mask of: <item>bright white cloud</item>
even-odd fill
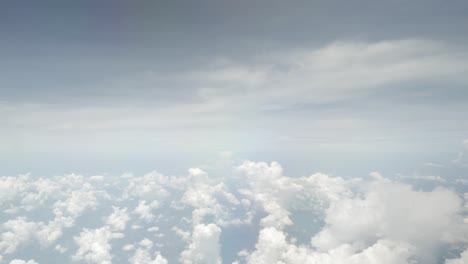
[[[243,182],[249,187],[241,189],[241,193],[245,195],[260,205],[267,214],[261,221],[262,226],[268,227],[272,226],[280,229],[293,224],[290,218],[290,209],[298,207],[311,207],[315,209],[323,209],[329,201],[339,199],[340,197],[349,195],[349,190],[346,190],[345,181],[338,177],[333,178],[321,173],[315,174],[308,177],[293,178],[284,176],[282,167],[276,161],[269,164],[262,162],[257,163],[247,161],[237,168],[244,176]]]
[[[403,241],[415,247],[415,256],[425,259],[427,254],[444,243],[453,243],[465,241],[467,237],[467,228],[464,224],[461,215],[461,201],[458,195],[446,189],[437,189],[431,192],[423,192],[412,190],[411,186],[392,182],[385,179],[371,183],[364,198],[357,197],[340,200],[332,203],[327,210],[325,219],[326,225],[322,231],[312,238],[312,244],[324,252],[335,248],[343,244],[351,244],[357,248],[365,248],[381,239],[396,241]]]
[[[247,256],[247,263],[252,264],[283,263],[281,264],[310,264],[319,263],[342,264],[401,264],[408,263],[411,248],[406,244],[401,244],[390,241],[380,240],[362,251],[355,248],[348,244],[344,244],[334,249],[327,252],[318,252],[304,246],[297,246],[288,242],[284,233],[274,228],[266,228],[261,230],[256,249],[253,253]]]
[[[43,222],[32,222],[23,217],[19,217],[15,219],[7,221],[0,226],[0,239],[0,251],[9,254],[14,253],[18,248],[18,247],[34,243],[34,241],[38,241],[42,247],[48,247],[54,244],[63,234],[62,229],[64,226],[64,222],[57,218],[46,224]]]
[[[204,224],[195,225],[192,235],[190,243],[185,251],[182,252],[181,257],[181,261],[185,264],[221,264],[220,251],[220,243],[219,239],[221,231],[219,227],[213,224],[204,225]]]
[[[106,223],[112,230],[121,231],[125,229],[126,225],[126,224],[130,219],[130,218],[127,212],[127,208],[123,208],[113,207],[113,213],[107,218]]]
[[[436,256],[431,254],[444,244],[465,243],[468,238],[468,228],[462,217],[462,202],[459,196],[452,191],[441,188],[428,192],[415,191],[410,185],[389,181],[379,174],[369,183],[360,180],[347,182],[339,178],[330,178],[325,175],[313,175],[307,178],[289,179],[283,176],[278,164],[269,165],[262,163],[244,163],[240,168],[249,174],[259,176],[247,182],[261,181],[261,188],[253,189],[252,194],[261,195],[265,188],[271,188],[268,193],[276,195],[264,200],[263,205],[278,204],[284,205],[270,211],[268,205],[263,208],[269,214],[264,220],[276,214],[281,210],[283,215],[290,215],[290,203],[284,202],[292,199],[287,195],[283,195],[279,190],[293,183],[302,187],[295,190],[295,199],[306,197],[309,203],[316,204],[315,198],[321,194],[326,202],[324,207],[315,207],[325,209],[325,227],[311,239],[312,247],[297,246],[288,242],[287,235],[282,231],[283,225],[273,225],[262,230],[254,252],[246,258],[249,263],[393,263],[409,263],[410,259],[415,258],[426,263],[435,263]],[[283,183],[272,189],[276,180]],[[357,182],[361,188],[353,190]],[[312,183],[307,187],[306,182]]]
[[[73,255],[73,260],[83,260],[90,263],[110,264],[112,259],[111,249],[112,249],[110,242],[111,240],[124,237],[121,233],[115,233],[107,226],[101,228],[95,229],[85,229],[81,232],[79,236],[75,237],[75,241],[79,248],[75,255]]]
[[[0,242],[0,250],[4,253],[9,254],[15,252],[18,246],[23,243],[29,243],[34,237],[36,233],[38,228],[36,223],[26,221],[26,219],[20,216],[19,218],[12,220],[7,221],[2,224],[2,232]]]
[[[138,214],[140,219],[143,219],[147,221],[151,221],[155,217],[151,212],[153,208],[157,208],[158,207],[158,203],[156,201],[149,205],[147,203],[145,200],[140,200],[137,207],[134,209],[134,213]]]
[[[47,179],[35,179],[29,176],[0,177],[7,191],[1,195],[2,209],[11,208],[0,228],[0,252],[4,262],[22,258],[20,253],[35,247],[66,259],[91,263],[110,263],[127,259],[130,263],[153,264],[165,264],[179,261],[185,264],[207,263],[218,264],[226,261],[221,254],[221,247],[232,242],[222,236],[248,228],[257,241],[250,240],[234,251],[240,253],[237,262],[250,264],[271,263],[293,264],[316,263],[349,264],[398,264],[416,261],[430,264],[447,255],[447,248],[464,248],[468,241],[467,196],[441,186],[431,190],[422,191],[409,184],[387,179],[381,173],[371,173],[371,179],[346,179],[319,173],[301,177],[287,177],[278,162],[269,163],[245,161],[233,170],[233,177],[212,176],[198,168],[191,168],[186,175],[170,177],[154,172],[139,177],[128,174],[123,177],[85,177],[78,175],[69,175]],[[465,252],[460,257],[447,260],[449,264],[464,262]],[[304,231],[302,239],[296,238],[298,229]],[[442,185],[451,183],[448,177],[446,182],[436,182]],[[314,226],[303,225],[304,220]],[[91,219],[101,219],[100,224]]]
[[[132,258],[129,259],[129,262],[133,264],[168,264],[168,261],[162,256],[161,256],[160,252],[156,252],[154,258],[151,257],[151,253],[150,252],[153,246],[153,242],[146,238],[141,241],[140,240],[139,246],[140,246],[136,251]]]
[[[15,260],[10,261],[10,264],[38,264],[37,262],[33,260],[28,260],[28,261],[17,259],[13,259]]]
[[[261,230],[260,232],[258,241],[256,245],[256,250],[248,258],[248,263],[254,264],[279,263],[282,255],[287,246],[286,238],[283,232],[279,231],[272,227]]]
[[[83,229],[79,236],[73,238],[78,246],[78,250],[74,256],[73,254],[73,260],[83,260],[90,263],[96,263],[103,264],[112,263],[112,259],[113,257],[111,253],[112,246],[111,245],[111,241],[115,239],[120,239],[124,237],[124,234],[117,231],[125,230],[126,222],[130,219],[126,211],[126,208],[122,209],[115,207],[113,207],[114,212],[107,218],[106,223],[103,227],[96,229]]]

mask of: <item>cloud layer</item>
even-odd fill
[[[181,263],[187,264],[204,263],[212,264],[229,263],[267,264],[274,263],[292,264],[307,263],[383,263],[387,264],[420,263],[462,263],[466,257],[466,247],[468,240],[467,196],[442,186],[426,191],[419,190],[409,184],[388,179],[376,172],[369,177],[348,179],[319,173],[304,177],[289,177],[284,175],[281,165],[276,162],[270,163],[246,161],[232,169],[230,176],[210,175],[198,168],[191,168],[185,176],[168,176],[153,172],[140,176],[126,174],[119,177],[70,175],[36,179],[29,175],[0,177],[2,220],[0,228],[0,254],[4,263],[50,263],[50,253],[59,261],[83,263],[150,263],[154,264]]]

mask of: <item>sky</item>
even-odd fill
[[[350,263],[365,263],[372,254],[387,254],[389,263],[444,263],[445,259],[461,258],[466,245],[466,213],[468,158],[468,1],[372,1],[368,0],[336,1],[222,0],[172,1],[124,0],[36,1],[16,0],[0,2],[0,191],[0,208],[4,213],[0,218],[0,262],[11,263],[18,252],[18,263],[51,262],[41,248],[52,248],[60,255],[59,262],[116,263],[210,263],[251,263],[323,263],[329,257],[331,263],[343,263],[343,258],[354,259]],[[184,244],[153,254],[159,242],[135,235],[131,243],[124,231],[155,227],[156,212],[151,218],[148,212],[160,210],[159,215],[185,219],[192,225],[161,228],[168,244],[175,243],[174,234],[182,234]],[[376,217],[361,219],[370,229],[355,224],[349,233],[342,231],[350,215],[338,220],[333,213],[337,209],[363,206],[389,208]],[[396,207],[395,200],[416,199],[415,206],[432,208],[436,221],[424,223],[427,211],[415,209],[413,222],[392,217],[387,213],[406,214],[408,209]],[[140,184],[161,186],[163,197],[145,197],[146,189],[131,192],[126,185],[141,178]],[[407,229],[397,232],[401,225],[412,227],[420,225],[430,230],[430,237],[415,236]],[[61,235],[21,248],[22,243],[56,230]],[[85,250],[86,240],[101,239],[103,251]],[[87,197],[94,201],[67,212],[62,205],[78,203]],[[111,252],[112,247],[127,247],[128,256]],[[290,202],[306,206],[306,214],[288,206]],[[11,229],[22,223],[30,233],[16,233]],[[235,243],[250,245],[247,249],[226,250]],[[117,246],[109,242],[119,237],[126,241]],[[456,229],[463,237],[446,239]],[[310,218],[318,219],[311,228],[304,228]],[[85,222],[88,213],[101,220]],[[83,187],[66,185],[71,178]],[[266,187],[262,174],[274,182]],[[312,181],[317,191],[305,191]],[[199,250],[206,259],[194,260]],[[235,235],[244,232],[248,243]],[[272,237],[279,243],[272,245],[268,242]],[[200,211],[204,212],[201,220],[195,217]],[[265,197],[278,203],[269,204]],[[229,229],[240,224],[242,229]]]
[[[166,164],[184,167],[200,163],[227,151],[234,153],[241,159],[279,160],[292,165],[302,175],[313,169],[357,174],[369,171],[367,160],[372,159],[377,166],[385,167],[390,163],[408,169],[413,165],[396,162],[401,157],[414,163],[447,161],[466,137],[467,85],[467,5],[465,1],[453,1],[449,5],[441,1],[385,1],[292,1],[137,1],[6,1],[0,10],[1,98],[1,166],[7,174],[33,172],[45,175],[75,172],[87,173],[124,172],[130,169],[144,172]],[[338,169],[335,163],[346,164]]]

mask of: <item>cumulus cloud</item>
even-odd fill
[[[256,250],[251,254],[247,256],[247,263],[252,264],[282,263],[286,264],[308,264],[319,263],[342,264],[395,264],[412,263],[407,261],[411,255],[411,246],[407,244],[384,240],[375,241],[376,243],[363,250],[359,250],[348,244],[343,244],[327,252],[317,252],[306,246],[297,246],[286,241],[286,236],[283,232],[270,227],[260,231],[259,239],[256,245]]]
[[[15,260],[10,261],[10,264],[39,264],[33,260],[28,260],[28,261],[17,259],[13,259]]]
[[[290,218],[290,209],[295,206],[301,206],[312,207],[316,209],[323,208],[329,201],[338,199],[342,196],[347,196],[349,193],[345,186],[345,181],[339,177],[333,178],[321,173],[315,174],[308,177],[293,178],[284,176],[282,166],[276,162],[269,164],[262,162],[257,163],[246,161],[236,169],[242,173],[243,181],[248,187],[241,189],[241,193],[248,197],[260,205],[267,214],[261,221],[261,225],[267,227],[271,226],[282,229],[286,226],[293,224]]]
[[[73,255],[73,260],[83,260],[90,263],[100,263],[104,264],[111,263],[112,257],[110,251],[112,247],[110,243],[111,240],[119,238],[123,238],[123,234],[119,233],[114,233],[108,226],[96,229],[85,229],[81,232],[79,236],[75,237],[75,241],[78,246],[78,250],[74,256]]]
[[[29,242],[34,236],[37,230],[36,223],[27,222],[24,218],[21,217],[16,219],[8,221],[2,224],[2,231],[0,245],[0,250],[4,253],[9,254],[15,252],[17,247],[22,243]]]
[[[153,246],[153,242],[146,238],[139,242],[139,247],[136,251],[132,258],[129,259],[129,262],[133,264],[168,264],[168,261],[162,256],[161,256],[160,252],[156,252],[154,258],[151,257],[151,255],[150,250],[151,250]]]
[[[106,223],[103,227],[96,229],[83,229],[79,236],[74,238],[75,242],[78,246],[78,250],[73,257],[73,260],[84,260],[90,263],[99,263],[103,264],[108,263],[112,263],[111,245],[111,241],[115,239],[119,239],[124,237],[124,234],[116,231],[120,231],[125,230],[126,222],[130,219],[126,211],[126,208],[122,209],[115,207],[113,207],[114,212],[107,218]]]
[[[427,263],[436,263],[437,256],[431,254],[446,244],[466,243],[468,236],[468,228],[462,216],[463,211],[462,200],[455,192],[440,187],[430,192],[416,191],[409,185],[388,180],[379,174],[370,182],[359,182],[360,188],[355,189],[356,183],[338,178],[321,182],[316,178],[328,178],[328,176],[313,176],[307,178],[289,179],[284,177],[278,164],[244,163],[240,168],[254,175],[259,175],[256,180],[263,181],[262,176],[269,180],[261,184],[261,188],[270,188],[275,181],[282,182],[281,187],[267,192],[277,194],[266,201],[283,205],[269,214],[268,205],[264,209],[269,215],[262,220],[275,215],[280,209],[287,217],[291,212],[287,202],[290,198],[277,191],[292,183],[305,187],[304,182],[315,180],[313,187],[305,189],[308,194],[312,189],[317,194],[322,189],[328,205],[323,207],[325,214],[324,220],[325,224],[321,231],[312,237],[310,246],[297,246],[287,240],[288,235],[281,230],[285,224],[267,226],[261,230],[255,251],[247,257],[248,263],[393,263],[411,263],[412,258]],[[299,194],[305,190],[299,187],[294,193]],[[260,187],[255,194],[261,194]],[[307,200],[313,204],[315,200]]]
[[[259,264],[264,263],[303,264],[308,263],[366,264],[436,263],[438,259],[447,258],[446,263],[464,263],[467,254],[464,250],[468,242],[467,195],[450,189],[450,177],[434,189],[422,191],[416,186],[390,179],[375,171],[368,178],[345,178],[319,173],[298,177],[285,176],[281,165],[275,161],[270,163],[246,161],[234,168],[229,179],[221,175],[212,176],[202,169],[193,168],[182,176],[166,176],[154,171],[139,177],[127,174],[122,177],[86,177],[78,175],[69,175],[47,179],[34,179],[29,175],[0,177],[6,193],[0,193],[1,210],[14,209],[3,215],[5,220],[0,224],[0,253],[5,263],[23,258],[20,253],[26,250],[39,250],[55,254],[65,262],[109,263],[127,260],[131,263],[152,264],[182,263],[186,264],[207,263],[218,264],[228,261],[224,251],[240,252],[235,263]],[[252,237],[238,237],[231,241],[233,233],[243,234],[247,231]],[[40,263],[48,260],[35,258]]]
[[[194,227],[190,243],[185,251],[183,251],[181,255],[181,259],[182,263],[187,264],[200,264],[204,263],[209,264],[221,264],[220,251],[220,245],[219,240],[221,229],[217,226],[213,224],[203,225],[205,224],[199,224]]]
[[[15,252],[19,247],[33,244],[37,242],[43,247],[51,247],[57,240],[61,238],[65,229],[73,227],[77,218],[88,210],[96,208],[99,198],[103,199],[107,198],[107,194],[105,190],[98,190],[82,176],[72,174],[61,177],[55,177],[48,179],[30,179],[29,175],[21,175],[17,177],[5,176],[0,178],[0,188],[6,189],[0,196],[0,206],[2,201],[9,203],[7,212],[12,215],[20,215],[3,223],[0,227],[0,237],[2,237],[0,244],[0,252],[11,254]],[[52,219],[47,222],[43,221],[32,221],[20,214],[27,212],[45,210],[53,212]]]
[[[144,200],[140,200],[138,206],[134,209],[134,213],[138,214],[140,219],[143,219],[147,221],[151,221],[155,217],[151,212],[153,208],[157,208],[158,206],[158,202],[156,201],[148,205],[146,201]]]
[[[406,242],[415,248],[414,256],[423,258],[425,263],[431,263],[426,258],[434,258],[434,256],[427,256],[427,254],[443,243],[451,243],[462,242],[466,240],[467,230],[462,217],[462,201],[456,193],[446,189],[439,189],[429,192],[423,192],[412,190],[411,186],[384,180],[371,183],[364,198],[357,197],[340,200],[332,203],[326,212],[325,226],[317,235],[312,238],[312,245],[322,251],[327,251],[335,248],[343,244],[351,244],[357,248],[365,248],[381,239]]]
[[[128,182],[123,194],[123,198],[131,196],[137,197],[144,200],[157,201],[161,201],[170,194],[168,192],[163,186],[169,183],[169,177],[163,175],[153,170],[153,172],[146,174],[141,177],[132,177],[128,178]]]
[[[108,217],[106,221],[106,225],[110,227],[112,230],[121,231],[125,229],[126,225],[126,224],[130,219],[129,215],[127,213],[127,208],[123,208],[113,207],[113,213]]]
[[[276,263],[280,262],[281,255],[287,246],[286,238],[283,232],[279,231],[272,227],[261,230],[260,232],[258,241],[256,245],[256,250],[252,254],[248,256],[248,262],[253,264],[256,263],[260,264],[263,263]]]
[[[46,224],[42,222],[35,222],[29,221],[24,217],[18,217],[18,218],[7,221],[0,226],[1,233],[0,236],[1,239],[0,244],[0,251],[9,254],[13,253],[22,245],[32,244],[34,241],[38,241],[43,247],[47,247],[51,245],[62,236],[62,229],[66,222],[55,219]]]

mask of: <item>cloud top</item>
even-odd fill
[[[139,177],[127,174],[120,177],[67,175],[44,179],[36,179],[29,175],[0,177],[0,187],[7,190],[0,195],[1,206],[5,219],[0,227],[0,251],[3,261],[12,262],[27,258],[23,252],[35,252],[33,262],[44,262],[47,258],[41,252],[51,252],[64,261],[95,263],[129,262],[134,263],[207,263],[218,264],[230,261],[253,264],[270,263],[382,263],[395,264],[420,262],[435,263],[441,258],[447,258],[447,264],[462,262],[466,252],[459,251],[468,243],[468,230],[466,212],[466,196],[441,186],[423,192],[409,184],[389,179],[375,171],[369,179],[358,178],[348,179],[319,173],[301,177],[287,177],[279,163],[272,163],[245,161],[232,169],[233,177],[211,175],[198,168],[191,168],[185,176],[166,176],[154,171]],[[256,234],[251,237],[227,235],[232,232],[241,234],[244,230],[255,230]],[[49,215],[41,220],[34,216]]]

